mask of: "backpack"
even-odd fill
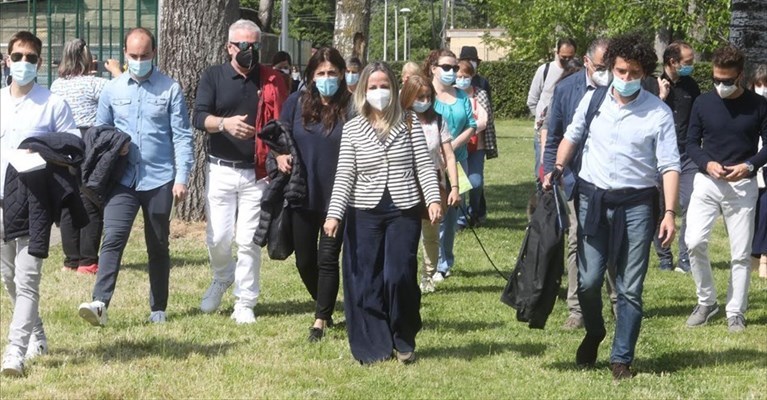
[[[571,167],[572,172],[577,176],[578,172],[580,171],[583,151],[589,134],[592,121],[599,113],[599,109],[604,101],[610,86],[606,86],[604,87],[599,87],[595,89],[587,109],[586,116],[586,132],[578,147],[577,151],[572,160]]]

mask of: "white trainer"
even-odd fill
[[[256,322],[256,318],[253,309],[248,307],[240,306],[235,306],[234,312],[232,313],[231,318],[238,324],[251,324]]]
[[[6,353],[3,357],[2,366],[0,372],[3,376],[14,377],[22,377],[24,373],[24,362],[23,358],[15,354]]]
[[[432,283],[435,284],[439,283],[444,281],[446,277],[442,272],[438,271],[433,275],[432,279]]]
[[[95,301],[91,302],[82,303],[79,307],[78,314],[89,323],[94,326],[105,326],[107,322],[107,309],[104,303],[100,301]]]
[[[203,313],[211,313],[216,311],[220,305],[224,294],[232,284],[232,282],[226,282],[215,280],[213,281],[203,296],[201,303],[200,308]]]
[[[26,353],[24,360],[29,361],[39,356],[44,355],[48,353],[48,347],[46,339],[38,339],[33,335],[30,340]]]
[[[162,324],[166,322],[166,316],[164,311],[152,311],[149,317],[148,321],[151,323],[158,324]]]

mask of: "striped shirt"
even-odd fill
[[[404,119],[394,125],[384,141],[379,140],[368,119],[363,116],[357,116],[346,123],[343,129],[337,170],[328,211],[327,217],[341,220],[348,206],[360,209],[373,209],[380,201],[387,188],[394,204],[399,209],[407,209],[416,206],[421,200],[421,191],[427,204],[440,202],[439,190],[436,176],[433,172],[433,164],[429,156],[423,131],[415,115],[411,115],[411,130]]]
[[[69,78],[59,78],[54,81],[50,87],[51,92],[63,97],[70,107],[77,127],[91,127],[95,124],[99,98],[104,87],[108,80],[100,77],[85,75],[81,75]]]

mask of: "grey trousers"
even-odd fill
[[[570,316],[574,317],[581,318],[582,314],[577,292],[578,284],[577,245],[577,234],[578,220],[575,210],[574,201],[572,200],[567,202],[569,211],[570,227],[568,231],[567,266],[568,283],[567,298],[567,305]],[[615,289],[615,267],[607,266],[607,282],[606,289],[613,307],[617,302],[617,293]]]
[[[13,312],[8,337],[9,343],[6,352],[23,357],[26,353],[31,336],[33,335],[39,340],[45,339],[45,335],[42,321],[39,315],[39,289],[41,278],[43,260],[28,254],[29,235],[6,242],[0,239],[0,273],[4,287],[10,296],[13,307]],[[4,238],[2,213],[0,209],[0,238]]]

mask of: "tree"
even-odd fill
[[[193,108],[198,82],[202,72],[208,66],[223,62],[227,57],[225,45],[229,27],[239,17],[239,0],[211,0],[195,2],[184,0],[163,0],[161,9],[159,41],[160,45],[159,68],[179,82],[183,90],[190,113]],[[189,193],[187,200],[177,206],[180,217],[185,221],[204,220],[205,169],[207,152],[204,143],[205,133],[196,130],[195,148],[196,154],[196,162],[188,185]]]
[[[365,63],[366,57],[365,49],[369,40],[370,6],[370,0],[345,0],[336,2],[336,12],[334,38],[334,46],[345,58],[352,57],[357,57]]]
[[[767,31],[764,26],[767,26],[767,0],[732,0],[732,16],[730,24],[730,41],[741,49],[746,56],[747,62],[752,66],[759,63],[767,63]]]
[[[273,33],[273,29],[272,25],[275,6],[275,0],[242,0],[240,5],[241,7],[254,10],[255,13],[246,14],[248,19],[255,19],[255,21],[263,32]]]

